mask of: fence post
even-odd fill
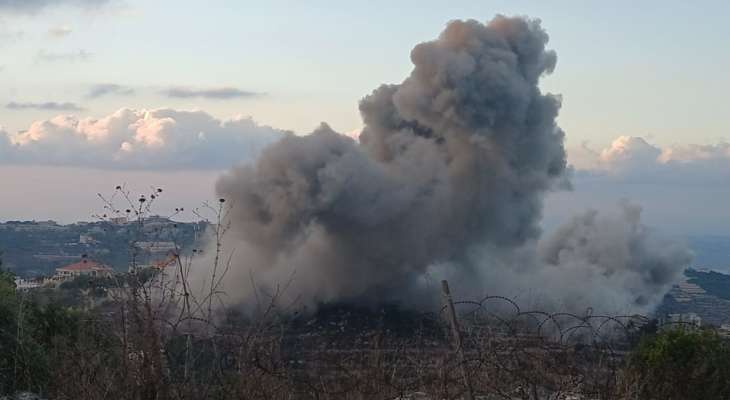
[[[446,302],[447,313],[452,332],[454,348],[457,354],[464,383],[466,390],[465,395],[466,400],[473,400],[473,393],[470,378],[466,366],[461,334],[453,301],[447,280],[442,280],[442,290],[445,302]]]

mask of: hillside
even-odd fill
[[[141,262],[162,257],[174,249],[188,249],[198,240],[205,228],[204,223],[179,223],[163,217],[154,217],[146,218],[142,224],[119,221],[115,223],[110,221],[82,222],[62,226],[52,221],[10,221],[0,224],[0,250],[5,267],[20,276],[29,277],[52,274],[55,268],[78,261],[85,255],[98,261],[109,265],[119,271],[126,271],[130,262],[129,257],[134,247],[143,255]]]

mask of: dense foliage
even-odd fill
[[[48,387],[54,370],[60,361],[59,357],[63,350],[78,343],[85,329],[81,313],[53,302],[42,305],[26,293],[16,293],[12,275],[6,271],[0,271],[0,393],[12,393],[19,390],[27,390],[43,394]]]
[[[628,375],[634,382],[640,399],[655,400],[687,400],[726,399],[730,398],[730,344],[710,330],[698,330],[673,329],[643,339],[629,360]]]

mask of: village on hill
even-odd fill
[[[152,264],[166,258],[173,253],[183,254],[190,251],[194,245],[199,244],[206,226],[205,222],[180,222],[157,216],[149,216],[141,224],[137,221],[129,221],[125,218],[115,218],[92,222],[79,222],[65,225],[50,221],[10,221],[0,224],[0,241],[3,245],[1,257],[4,267],[12,272],[26,284],[32,285],[39,280],[50,279],[62,280],[77,275],[94,275],[88,269],[97,263],[113,272],[126,272],[130,266],[130,255],[135,254],[137,264]],[[71,268],[64,272],[63,268]]]

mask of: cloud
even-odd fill
[[[730,159],[730,143],[724,142],[712,145],[700,145],[692,144],[679,146],[675,146],[664,149],[658,160],[664,163],[680,163],[684,164],[696,162],[718,160],[726,160]]]
[[[88,98],[93,98],[91,99],[102,97],[108,95],[116,95],[125,96],[132,95],[136,92],[133,88],[116,84],[98,84],[92,86],[86,96]]]
[[[724,183],[730,183],[730,143],[724,142],[707,145],[690,144],[661,147],[650,143],[642,137],[620,136],[613,141],[610,146],[599,151],[594,150],[584,144],[581,148],[570,151],[571,162],[576,161],[577,179],[601,179],[626,183],[656,183],[682,185],[694,185]]]
[[[55,102],[31,103],[27,102],[25,103],[11,102],[6,105],[6,109],[15,110],[25,110],[29,109],[49,111],[83,111],[84,109],[76,104],[69,102],[65,102],[61,103]]]
[[[162,94],[171,98],[203,98],[219,100],[225,100],[241,98],[246,98],[258,96],[262,94],[229,87],[225,87],[223,88],[201,89],[179,88],[172,88],[162,91]]]
[[[223,169],[240,162],[249,161],[256,157],[263,147],[285,135],[284,131],[260,125],[249,118],[240,117],[227,120],[219,120],[202,111],[181,111],[169,109],[143,110],[122,109],[101,119],[87,118],[80,119],[69,115],[61,115],[51,119],[34,122],[27,130],[14,134],[0,132],[0,163],[31,165],[57,165],[91,167],[110,169]]]
[[[601,161],[611,164],[639,163],[644,163],[648,161],[655,161],[662,151],[656,147],[651,145],[644,139],[640,137],[621,136],[613,141],[610,147],[602,150],[600,154]]]
[[[621,136],[604,148],[591,147],[587,143],[568,149],[568,160],[574,172],[572,178],[573,190],[569,192],[553,192],[548,197],[543,222],[546,229],[557,226],[563,221],[572,217],[577,209],[591,208],[603,211],[611,208],[618,202],[627,199],[645,206],[642,219],[647,225],[666,233],[680,236],[691,235],[726,235],[728,231],[727,222],[730,218],[730,209],[727,205],[730,194],[730,143],[724,142],[704,145],[692,144],[657,145],[648,139],[636,136]]]
[[[36,61],[39,62],[51,63],[56,62],[83,62],[88,61],[92,58],[93,54],[88,52],[84,50],[80,50],[71,52],[59,53],[51,53],[41,50],[36,56]]]
[[[22,14],[34,14],[46,9],[49,8],[64,6],[71,6],[79,8],[97,8],[108,4],[112,2],[112,0],[0,0],[0,13],[4,12]]]
[[[18,31],[9,29],[0,22],[0,46],[7,44],[12,44],[22,39],[26,34],[22,31]]]
[[[57,38],[61,38],[65,37],[69,35],[73,32],[73,29],[67,26],[62,26],[58,27],[53,27],[49,29],[47,33],[49,37]]]

